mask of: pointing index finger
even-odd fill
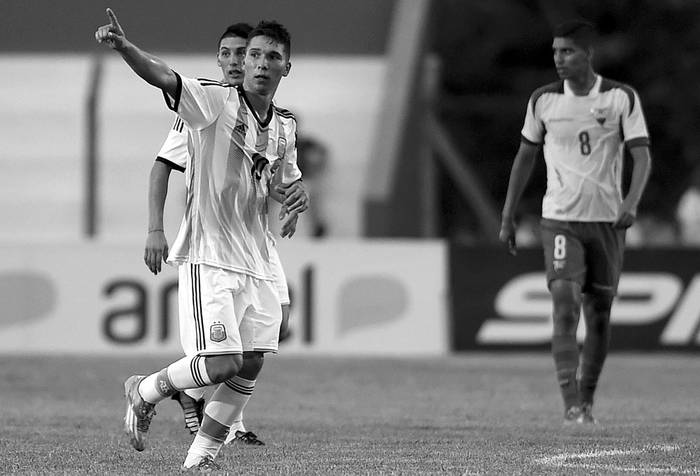
[[[119,24],[116,16],[112,10],[112,9],[107,7],[106,12],[110,20],[112,26],[116,28],[119,28]]]

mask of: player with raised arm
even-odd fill
[[[542,235],[548,287],[553,300],[553,333],[551,347],[565,410],[565,423],[596,423],[592,411],[595,390],[607,355],[610,335],[610,314],[623,262],[625,230],[633,224],[641,197],[650,173],[651,161],[648,133],[639,96],[630,86],[602,77],[594,72],[592,64],[595,29],[591,23],[574,20],[557,26],[553,35],[553,54],[555,67],[561,80],[537,89],[529,99],[520,145],[512,166],[499,236],[509,247],[512,254],[516,252],[514,219],[519,200],[528,181],[541,146],[547,169],[547,186],[542,205]],[[625,146],[634,160],[629,192],[622,199],[621,174]],[[586,333],[580,358],[576,335],[581,309],[584,315]]]
[[[202,424],[189,449],[183,467],[209,469],[218,467],[214,460],[227,437],[234,417],[232,401],[235,390],[231,380],[241,369],[243,352],[251,352],[252,357],[261,359],[263,352],[277,351],[281,314],[279,298],[269,257],[267,206],[274,166],[280,169],[273,175],[285,184],[300,180],[301,174],[296,164],[296,122],[289,112],[275,106],[272,101],[280,80],[290,72],[290,37],[286,29],[277,22],[260,22],[249,36],[244,64],[244,83],[240,88],[216,81],[182,77],[161,60],[141,50],[127,39],[114,13],[108,8],[110,23],[97,28],[96,40],[119,52],[127,64],[145,81],[162,90],[168,107],[175,111],[191,129],[192,148],[185,216],[169,254],[168,263],[179,263],[180,285],[179,299],[181,332],[187,337],[186,356],[158,372],[145,376],[131,376],[125,383],[126,402],[125,428],[135,449],[142,451],[156,404],[178,391],[219,384],[204,411]]]
[[[148,197],[149,223],[144,255],[145,263],[154,274],[158,274],[168,255],[168,244],[164,231],[163,216],[171,169],[185,173],[190,158],[189,147],[189,129],[178,116],[151,168]],[[249,358],[249,354],[244,352],[242,369],[231,379],[236,385],[237,394],[234,402],[236,415],[226,442],[237,441],[253,445],[265,444],[254,433],[246,430],[243,420],[243,411],[252,394],[264,359]],[[243,61],[248,35],[253,28],[244,22],[228,26],[219,39],[217,50],[217,65],[222,69],[223,81],[239,87],[243,81]],[[171,398],[179,403],[183,411],[186,428],[193,434],[197,434],[203,415],[205,388],[196,388],[174,393]],[[297,181],[287,186],[280,185],[280,191],[285,192],[284,209],[290,216],[282,228],[283,237],[293,235],[297,216],[308,207],[308,199],[301,181]],[[287,282],[274,243],[270,248],[270,256],[275,268],[276,281],[282,307],[282,322],[280,328],[280,343],[288,333],[290,302]]]

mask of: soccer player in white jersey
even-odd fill
[[[553,301],[553,323],[552,352],[565,410],[565,423],[595,424],[592,409],[594,394],[607,353],[610,334],[610,313],[622,266],[625,230],[633,224],[641,197],[650,173],[651,161],[648,133],[639,96],[630,86],[601,77],[592,68],[594,28],[589,22],[573,21],[556,26],[553,37],[553,58],[560,80],[536,90],[529,100],[519,148],[512,167],[499,236],[500,240],[508,244],[512,255],[516,252],[514,219],[518,203],[531,174],[539,149],[543,149],[547,173],[547,186],[542,205],[542,236],[548,285]],[[629,191],[623,199],[621,185],[621,172],[625,146],[633,158],[633,169]],[[586,331],[580,362],[576,334],[581,307],[584,315]]]
[[[281,79],[289,74],[290,37],[286,29],[277,22],[261,22],[249,35],[244,64],[244,82],[241,89],[216,81],[182,77],[161,60],[141,50],[127,39],[114,13],[108,8],[110,23],[97,28],[96,40],[119,52],[127,64],[144,80],[162,90],[168,107],[175,111],[191,129],[191,162],[187,169],[189,182],[185,215],[167,262],[180,264],[180,311],[195,318],[181,321],[194,352],[185,347],[187,356],[148,376],[132,376],[124,383],[127,405],[125,428],[135,449],[144,450],[146,436],[157,403],[181,390],[219,384],[205,410],[202,424],[189,449],[183,468],[216,469],[215,458],[227,437],[234,417],[230,381],[241,369],[243,350],[260,353],[277,350],[281,315],[280,304],[270,260],[267,219],[267,202],[273,173],[285,185],[301,178],[295,159],[295,122],[290,113],[273,105],[272,100]]]
[[[166,261],[168,253],[168,243],[164,233],[163,216],[171,169],[185,173],[189,160],[189,129],[178,116],[151,168],[148,198],[149,222],[144,254],[144,260],[148,268],[156,275],[160,272],[162,262]],[[237,441],[252,445],[264,445],[255,433],[246,430],[243,420],[243,411],[255,388],[256,380],[264,362],[263,357],[244,351],[242,369],[231,380],[237,393],[233,402],[236,415],[226,442]],[[223,81],[239,87],[243,81],[243,61],[248,35],[253,28],[245,23],[237,23],[227,27],[219,39],[217,50],[217,65],[222,69]],[[203,415],[205,388],[196,388],[174,393],[171,398],[179,403],[183,411],[186,428],[193,434],[197,434]],[[282,236],[293,235],[298,214],[308,208],[308,198],[300,181],[296,181],[286,188],[285,201],[286,211],[290,216],[282,228]],[[290,302],[286,278],[274,242],[270,249],[270,257],[275,267],[276,284],[282,308],[282,322],[280,328],[280,342],[288,333]]]

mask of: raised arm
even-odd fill
[[[636,146],[629,149],[633,160],[633,170],[628,193],[624,199],[614,225],[617,228],[628,228],[634,223],[637,213],[637,209],[651,172],[651,154],[648,146]]]
[[[538,145],[527,142],[523,140],[520,144],[519,148],[514,160],[510,175],[506,198],[502,213],[502,218],[499,238],[502,242],[507,243],[511,254],[516,254],[515,231],[516,231],[515,216],[516,211],[524,190],[530,178],[539,147]]]
[[[106,11],[111,23],[99,27],[94,35],[98,42],[106,45],[120,53],[125,62],[131,67],[133,71],[150,84],[173,96],[177,93],[177,77],[167,64],[158,58],[142,50],[126,39],[124,31],[120,25],[114,12],[109,7]]]

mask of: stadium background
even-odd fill
[[[214,57],[216,36],[228,23],[274,17],[287,25],[293,36],[292,73],[280,86],[276,102],[300,116],[302,133],[325,142],[332,160],[324,182],[329,236],[321,241],[300,236],[279,244],[295,299],[293,314],[294,335],[282,352],[311,353],[441,355],[459,350],[546,350],[549,311],[538,249],[525,250],[512,260],[494,242],[498,217],[528,95],[535,87],[552,80],[549,26],[575,12],[598,23],[604,41],[596,62],[599,72],[635,85],[643,100],[653,140],[654,170],[640,213],[672,222],[675,206],[700,155],[696,121],[700,97],[693,81],[700,69],[699,3],[671,1],[568,2],[530,1],[358,1],[164,2],[43,1],[0,3],[4,26],[0,31],[0,93],[2,148],[0,259],[0,351],[7,353],[178,353],[174,270],[153,278],[142,263],[148,170],[173,119],[156,90],[138,80],[115,54],[103,51],[93,40],[94,27],[105,22],[104,8],[113,7],[133,42],[164,58],[182,74],[218,77]],[[629,250],[619,301],[613,312],[613,348],[620,350],[700,350],[700,287],[698,250],[673,245]],[[167,236],[172,241],[180,218],[182,193],[174,176],[166,217]],[[535,214],[543,185],[543,167],[539,167],[524,204]]]

